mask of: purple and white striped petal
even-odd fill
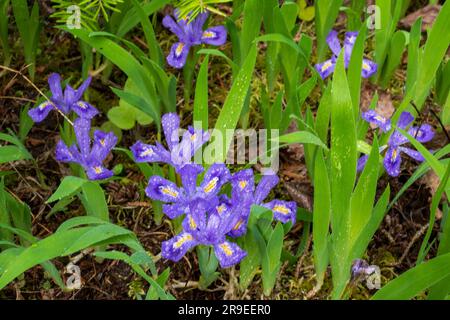
[[[89,103],[82,101],[78,101],[71,105],[71,109],[80,117],[82,118],[91,119],[99,113],[99,111]]]
[[[315,68],[323,80],[324,79],[326,78],[334,72],[335,68],[335,63],[333,59],[329,59],[322,63],[317,64],[316,63]]]
[[[404,153],[408,155],[410,157],[420,162],[423,162],[425,159],[420,152],[409,148],[403,147],[398,147],[399,151]]]
[[[225,164],[221,163],[215,163],[210,167],[206,173],[203,181],[200,187],[201,192],[203,193],[206,198],[216,195],[220,190],[223,185],[229,181],[230,177],[230,173],[228,169]]]
[[[51,102],[47,101],[45,101],[38,106],[28,111],[28,114],[30,117],[34,122],[38,123],[44,120],[48,115],[50,111],[54,108]]]
[[[187,164],[180,169],[178,173],[180,174],[182,182],[183,187],[186,192],[188,196],[194,195],[194,194],[196,190],[196,184],[198,175],[202,172],[203,172],[203,168],[201,165],[195,164]]]
[[[370,123],[372,123],[378,126],[383,132],[387,132],[391,130],[391,124],[390,119],[387,119],[382,116],[378,114],[373,110],[369,110],[367,111],[362,113],[361,117],[366,121]]]
[[[167,143],[169,150],[172,150],[175,146],[179,144],[179,138],[180,120],[179,116],[175,113],[167,113],[162,116],[161,120],[162,126],[164,133],[165,139]]]
[[[414,121],[414,117],[411,113],[407,112],[402,112],[397,123],[397,125],[400,129],[404,129],[410,124]]]
[[[187,205],[186,207],[182,202],[178,202],[174,204],[164,204],[163,207],[163,211],[170,219],[174,219],[182,215],[187,213],[188,209]]]
[[[102,162],[108,155],[112,149],[116,144],[118,140],[117,136],[112,132],[107,133],[99,130],[94,131],[94,142],[91,151],[91,157],[95,158],[98,161]]]
[[[91,127],[91,121],[87,119],[81,118],[77,118],[74,122],[74,129],[77,141],[78,146],[82,157],[86,159],[89,156],[91,147],[90,131]]]
[[[339,42],[338,36],[338,32],[334,30],[331,30],[328,35],[326,39],[326,41],[329,47],[335,56],[339,56],[341,49],[340,40]]]
[[[176,186],[176,184],[159,176],[152,176],[149,180],[148,186],[145,190],[147,196],[152,199],[165,202],[170,203],[178,202],[183,200],[182,190]]]
[[[76,101],[81,100],[82,96],[89,86],[91,82],[92,78],[93,77],[89,76],[88,77],[78,88],[75,93],[75,99]]]
[[[56,103],[62,103],[64,102],[64,98],[62,89],[61,84],[61,77],[58,73],[53,73],[49,76],[48,81],[49,86],[52,94],[52,100]]]
[[[362,65],[362,69],[361,73],[363,78],[368,78],[370,77],[377,72],[377,64],[374,62],[368,59],[363,59]]]
[[[161,254],[163,258],[171,260],[177,262],[185,255],[188,250],[197,245],[197,242],[191,234],[187,232],[183,232],[169,240],[162,243],[162,247]]]
[[[369,156],[368,155],[364,155],[360,157],[357,162],[357,172],[361,172],[364,168],[368,160]]]
[[[171,16],[167,15],[163,18],[162,22],[163,26],[168,29],[177,36],[180,40],[184,39],[185,35],[183,30],[180,26]]]
[[[290,221],[295,225],[296,219],[297,204],[293,201],[287,201],[277,200],[277,199],[263,205],[265,207],[271,210],[273,210],[272,211],[274,215],[274,219],[279,221],[283,223],[286,223]]]
[[[69,162],[77,162],[78,158],[73,152],[76,148],[72,148],[72,150],[61,140],[57,143],[55,151],[55,157],[57,161],[62,162],[68,163]]]
[[[136,162],[140,163],[145,162],[157,162],[161,161],[161,158],[158,152],[157,146],[146,144],[140,141],[137,141],[130,149]]]
[[[227,39],[227,31],[225,27],[223,26],[214,26],[203,31],[201,38],[202,43],[218,46],[225,44]]]
[[[87,166],[83,166],[89,179],[92,180],[101,180],[109,178],[113,176],[114,175],[112,171],[105,168],[102,164],[98,163],[93,163]]]
[[[387,172],[390,176],[396,177],[400,174],[401,158],[400,151],[398,148],[394,147],[390,147],[387,152],[384,159],[383,163],[385,168]]]
[[[278,176],[274,173],[273,174],[269,174],[263,175],[259,183],[256,188],[254,196],[254,204],[260,205],[262,202],[268,195],[273,188],[278,184],[279,180]]]
[[[414,126],[409,129],[408,132],[411,136],[415,137],[416,140],[422,143],[424,143],[428,142],[432,140],[435,134],[433,129],[431,125],[425,124],[423,124],[419,126],[421,127]]]
[[[248,253],[243,250],[235,243],[227,241],[222,242],[222,243],[214,245],[214,249],[215,253],[221,267],[224,268],[230,267],[240,262]]]
[[[167,57],[167,61],[169,65],[175,68],[179,69],[183,68],[186,62],[189,53],[190,47],[190,45],[183,42],[178,42],[172,45],[169,55]]]
[[[348,68],[352,53],[358,33],[359,32],[346,32],[344,42],[344,57],[345,67]]]

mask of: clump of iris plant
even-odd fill
[[[399,175],[402,161],[401,154],[405,154],[414,159],[420,162],[424,161],[424,157],[417,151],[404,146],[410,141],[401,133],[396,129],[389,138],[387,145],[380,147],[380,153],[386,149],[387,149],[383,163],[387,173],[391,176],[395,177]],[[421,143],[425,143],[431,141],[434,136],[434,132],[432,128],[429,124],[422,124],[419,126],[413,126],[408,129],[408,133]],[[377,125],[383,132],[387,132],[391,130],[391,121],[378,114],[372,110],[370,110],[362,114],[362,118],[368,122]],[[403,112],[398,120],[397,127],[404,130],[414,121],[414,116],[408,112]],[[368,159],[368,155],[363,155],[358,161],[358,171],[361,171],[364,167]]]
[[[184,215],[183,230],[180,234],[162,244],[162,256],[173,261],[179,261],[189,249],[197,245],[213,246],[218,261],[223,268],[239,263],[247,254],[238,245],[228,240],[227,237],[236,238],[245,235],[252,205],[260,205],[272,211],[275,219],[284,223],[290,222],[295,223],[297,207],[295,202],[278,200],[263,203],[274,186],[278,183],[279,179],[274,172],[266,172],[255,188],[255,184],[253,170],[247,169],[231,174],[224,163],[214,163],[206,171],[201,181],[197,183],[198,178],[205,169],[200,165],[192,162],[192,158],[196,150],[208,140],[209,134],[200,130],[194,132],[192,128],[184,133],[180,142],[178,130],[180,122],[176,114],[170,113],[163,116],[162,121],[164,133],[168,147],[168,151],[161,144],[147,145],[139,141],[130,148],[137,162],[163,162],[174,166],[181,179],[181,186],[159,176],[150,177],[146,190],[146,194],[149,198],[163,202],[163,211],[171,220]],[[231,186],[230,195],[225,192],[227,184]],[[183,146],[187,148],[187,153],[179,153]]]
[[[337,59],[340,54],[342,49],[338,37],[337,31],[333,30],[327,35],[326,41],[333,54],[332,57],[324,62],[316,64],[315,67],[323,80],[333,73],[335,68]],[[359,32],[346,32],[345,35],[343,51],[344,49],[344,60],[345,68],[349,68],[348,67],[355,42]],[[362,64],[362,70],[361,74],[363,78],[368,78],[377,72],[377,64],[370,60],[364,58]]]
[[[91,126],[91,122],[89,119],[79,118],[74,121],[74,127],[77,143],[69,147],[61,140],[58,143],[56,149],[56,159],[61,162],[70,163],[76,163],[82,166],[90,180],[99,180],[108,178],[113,176],[113,172],[103,166],[103,162],[117,142],[117,137],[111,132],[107,133],[99,130],[96,130],[93,135],[94,137],[93,142],[90,136]]]
[[[49,76],[48,81],[52,96],[49,101],[45,101],[35,108],[29,110],[28,114],[34,122],[38,123],[44,120],[52,109],[56,107],[60,111],[66,115],[73,111],[81,118],[91,119],[98,114],[98,110],[88,103],[81,100],[84,93],[90,84],[92,77],[88,77],[80,86],[77,90],[73,89],[70,85],[67,84],[63,93],[61,82],[61,75],[54,73]]]
[[[185,19],[180,19],[177,9],[174,14],[176,21],[169,15],[165,16],[162,24],[178,37],[179,41],[172,46],[169,54],[167,57],[168,64],[175,68],[182,68],[185,64],[191,47],[203,44],[208,44],[218,46],[222,45],[226,42],[227,36],[227,29],[223,26],[216,26],[203,30],[204,25],[208,17],[208,12],[200,13],[194,20],[190,21],[189,16]]]

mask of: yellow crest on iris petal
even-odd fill
[[[192,235],[188,234],[184,234],[181,238],[174,243],[173,247],[175,248],[179,248],[185,243],[189,241],[193,240],[193,239]]]
[[[230,256],[233,254],[233,251],[230,246],[226,243],[223,243],[218,246],[224,251],[225,255]]]
[[[291,212],[286,206],[282,205],[276,205],[275,207],[274,205],[273,211],[280,213],[284,215],[287,215],[291,213]]]
[[[209,193],[213,190],[214,190],[217,185],[217,183],[219,179],[220,178],[216,177],[214,178],[204,187],[204,191],[205,193]]]

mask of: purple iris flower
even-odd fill
[[[230,173],[225,164],[213,164],[206,172],[201,184],[197,187],[197,177],[203,170],[202,166],[195,164],[186,164],[179,172],[183,185],[179,187],[174,183],[159,176],[152,176],[149,181],[146,191],[147,196],[154,200],[158,200],[164,202],[163,209],[164,212],[171,220],[183,214],[189,214],[189,209],[192,202],[201,199],[208,201],[211,207],[215,207],[219,205],[219,199],[217,196],[220,191],[222,186],[230,180]]]
[[[181,141],[179,137],[180,123],[180,117],[175,113],[167,113],[162,118],[162,126],[168,147],[168,151],[158,142],[154,145],[149,145],[142,142],[138,141],[130,148],[134,156],[136,162],[158,162],[167,163],[176,168],[177,172],[185,165],[191,163],[192,158],[198,149],[209,140],[209,133],[202,130],[191,127],[183,134]]]
[[[189,21],[189,17],[185,19],[179,19],[178,11],[176,10],[174,14],[176,21],[168,15],[163,18],[163,25],[167,28],[179,38],[179,42],[175,43],[171,48],[169,55],[167,57],[168,64],[175,68],[181,68],[185,65],[188,54],[191,47],[202,44],[208,44],[218,46],[222,45],[226,42],[227,36],[227,29],[223,26],[216,26],[203,30],[203,27],[208,17],[208,12],[200,13],[193,21]]]
[[[370,123],[372,123],[379,127],[383,132],[387,132],[391,130],[391,123],[390,119],[386,119],[386,118],[380,115],[373,110],[369,110],[367,111],[362,113],[361,117],[366,121]]]
[[[360,277],[361,276],[365,276],[370,275],[376,271],[375,266],[371,265],[368,264],[365,260],[361,259],[358,259],[354,260],[352,265],[351,270],[352,279],[356,279]]]
[[[162,243],[162,257],[169,259],[176,262],[180,260],[190,248],[192,248],[199,244],[213,246],[215,254],[222,268],[227,268],[240,262],[247,254],[247,253],[236,244],[227,240],[226,236],[230,231],[236,222],[236,218],[231,211],[219,214],[215,210],[211,210],[211,205],[204,199],[199,198],[189,204],[189,213],[182,223],[183,231],[171,239]]]
[[[63,94],[61,83],[61,75],[54,73],[49,76],[48,81],[50,89],[52,94],[51,101],[46,101],[42,103],[37,107],[28,111],[29,116],[37,123],[43,121],[54,107],[58,108],[62,113],[67,114],[73,110],[79,117],[89,119],[93,118],[94,116],[98,114],[98,110],[88,103],[81,100],[83,94],[88,87],[91,81],[91,77],[88,77],[80,86],[77,90],[73,89],[70,85],[67,84]]]
[[[315,67],[323,80],[334,72],[337,59],[342,49],[338,37],[338,32],[334,30],[331,30],[326,39],[327,43],[333,54],[331,59],[327,60],[324,62],[315,65]],[[344,58],[345,68],[349,68],[348,67],[353,49],[358,33],[359,32],[346,32],[345,36],[344,45]],[[377,70],[377,64],[372,61],[367,59],[363,59],[362,66],[362,78],[368,78],[374,74]]]
[[[230,181],[232,186],[232,201],[238,204],[238,209],[240,212],[240,218],[237,223],[233,228],[230,235],[235,237],[240,236],[246,232],[247,224],[250,211],[252,205],[260,205],[269,209],[273,212],[275,219],[283,223],[286,223],[290,221],[295,225],[297,207],[295,201],[285,201],[276,199],[264,204],[263,202],[274,186],[279,182],[279,178],[275,173],[263,175],[259,183],[255,188],[253,169],[247,169],[238,172],[233,175]]]
[[[102,163],[108,155],[117,142],[117,137],[111,132],[108,133],[98,130],[94,132],[93,144],[90,137],[91,123],[89,119],[77,118],[74,122],[74,129],[78,146],[74,145],[68,147],[61,139],[58,143],[56,149],[56,159],[61,162],[70,163],[78,163],[83,167],[87,175],[90,180],[99,180],[108,178],[113,176],[113,172],[105,168]]]
[[[390,137],[387,145],[380,147],[380,153],[387,148],[383,163],[386,170],[389,175],[395,177],[400,174],[401,161],[401,154],[404,153],[410,157],[420,162],[425,161],[423,157],[418,151],[402,146],[409,142],[407,138],[397,130],[395,130]],[[423,124],[419,126],[413,126],[408,129],[408,133],[421,143],[426,143],[433,139],[434,135],[434,132],[431,126],[427,124]],[[408,112],[403,112],[398,120],[397,127],[404,130],[414,121],[414,116]],[[387,120],[378,115],[378,118],[374,117],[362,116],[366,121],[380,125],[380,118],[385,119],[381,122],[386,124]],[[360,172],[364,167],[368,159],[368,155],[363,155],[358,161],[357,168]]]

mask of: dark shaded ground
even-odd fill
[[[13,164],[0,166],[0,170],[15,170],[19,174],[7,176],[6,183],[7,189],[30,206],[33,213],[33,235],[42,238],[49,235],[64,221],[74,216],[83,215],[84,210],[79,202],[73,202],[66,212],[59,212],[46,219],[51,207],[44,202],[58,186],[61,178],[69,173],[69,167],[54,160],[54,148],[59,138],[59,127],[63,119],[53,111],[44,122],[33,127],[26,141],[26,146],[38,162],[38,167],[44,178],[45,185],[39,181],[37,170],[28,162],[20,161]],[[67,293],[60,290],[44,273],[41,267],[36,267],[26,272],[23,278],[17,280],[0,293],[0,298],[13,299],[129,299],[144,295],[148,286],[125,263],[109,260],[99,263],[88,255],[78,263],[82,271],[83,289]],[[429,180],[418,180],[400,199],[387,215],[380,229],[371,243],[366,257],[369,263],[379,265],[386,280],[396,276],[414,265],[421,239],[411,242],[427,226],[432,192],[429,187]],[[122,179],[106,184],[112,221],[133,230],[147,250],[155,255],[159,254],[161,242],[172,236],[170,224],[165,218],[161,225],[155,225],[151,209],[140,191],[145,184],[144,178],[130,160],[115,152],[108,166],[124,163]],[[160,260],[157,264],[160,272],[170,266],[171,272],[167,287],[173,295],[181,299],[220,299],[224,298],[257,299],[263,298],[260,279],[257,275],[252,285],[244,293],[237,291],[235,269],[222,271],[222,276],[206,291],[197,290],[195,281],[199,278],[198,264],[195,254],[190,253],[178,264]],[[60,72],[64,78],[80,79],[81,59],[77,43],[67,34],[52,28],[53,22],[46,18],[46,25],[41,35],[41,50],[37,63],[36,86],[47,89],[46,76],[52,72]],[[281,186],[277,190],[277,195],[285,198],[287,193],[303,207],[311,205],[312,187],[307,175],[302,146],[293,146],[281,152]],[[13,98],[0,98],[0,132],[10,128],[17,133],[20,109],[27,103],[20,98],[37,99],[38,95],[24,80],[4,72],[0,78],[0,96]],[[310,244],[298,265],[284,265],[271,298],[290,299],[304,299],[315,283]],[[99,125],[107,120],[105,114],[109,107],[117,105],[118,101],[107,86],[121,86],[127,78],[119,71],[115,70],[107,84],[96,77],[91,86],[90,94],[91,102],[103,112],[103,116],[96,117],[95,123]],[[230,70],[222,61],[213,59],[211,63],[215,68],[210,79],[211,121],[215,119],[229,87]],[[418,165],[407,160],[403,164],[404,169],[399,179],[381,178],[379,186],[379,193],[390,183],[392,199]],[[155,127],[138,127],[125,132],[119,146],[128,148],[136,139],[155,140]],[[395,102],[400,100],[402,72],[406,69],[404,64],[386,94]],[[286,242],[291,252],[297,250],[303,230],[303,224],[299,223],[290,233]],[[353,292],[352,298],[370,297],[371,292],[359,285]],[[11,29],[10,38],[15,40],[13,52],[21,52],[17,31]],[[447,144],[443,134],[439,133],[432,144],[433,149]],[[251,125],[257,127],[262,125],[258,110],[254,108]],[[322,291],[309,298],[326,298],[330,285],[328,279]],[[23,57],[17,53],[11,65],[17,69],[24,65]],[[425,107],[423,115],[426,122],[438,124]],[[69,259],[65,258],[54,261],[59,270],[63,270]],[[318,105],[318,95],[308,98],[308,103],[313,107]],[[168,35],[165,30],[157,30],[163,39]],[[136,39],[141,34],[129,34],[129,39]],[[313,28],[311,24],[304,29],[312,34]],[[187,114],[183,121],[188,124],[190,120]],[[182,87],[181,75],[177,86]],[[434,247],[429,254],[436,252]]]

